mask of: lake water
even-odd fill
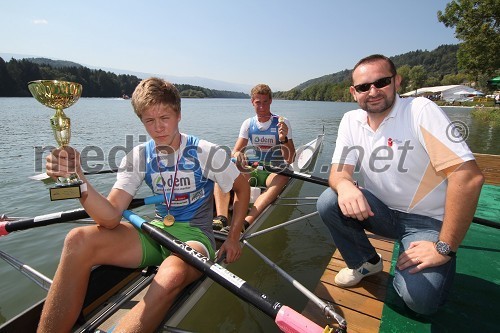
[[[0,98],[0,214],[31,217],[80,207],[76,200],[50,202],[47,186],[27,178],[43,170],[43,147],[56,144],[48,121],[54,112],[30,98]],[[146,140],[146,133],[127,100],[83,98],[65,112],[72,122],[72,145],[81,151],[86,149],[96,152],[92,164],[114,165],[124,154],[125,150]],[[255,245],[281,267],[312,290],[326,265],[325,260],[333,247],[326,229],[317,216],[254,241]],[[332,155],[339,122],[345,112],[358,106],[352,103],[290,101],[274,100],[271,111],[289,118],[292,124],[294,140],[297,147],[311,140],[325,127],[324,146],[313,174],[327,178],[329,163]],[[182,101],[182,131],[222,145],[233,146],[242,121],[254,113],[249,100],[215,99],[188,99]],[[10,234],[0,239],[0,250],[7,252],[51,278],[57,266],[64,237],[76,223],[65,223]],[[272,332],[277,330],[270,319],[222,289],[216,307],[205,304],[202,310],[205,318],[197,329],[196,323],[183,324],[186,329],[210,332]],[[45,292],[0,259],[0,323],[11,318],[45,296]],[[300,311],[306,302],[305,298],[287,282],[259,260],[250,260],[250,266],[236,265],[237,274],[270,296]],[[464,124],[467,129],[467,141],[474,152],[500,154],[500,148],[496,144],[500,138],[500,129],[494,129],[472,120],[467,108],[445,108],[449,117]],[[295,207],[280,207],[272,217],[274,222],[284,221],[315,211],[315,205]],[[292,196],[318,196],[324,188],[315,184],[296,182]],[[88,178],[105,195],[115,181],[113,175],[96,175]],[[150,195],[145,185],[139,196]],[[148,213],[151,208],[143,207],[137,212]],[[247,250],[243,255],[252,256]]]

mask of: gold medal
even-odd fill
[[[168,226],[172,226],[174,224],[175,220],[174,216],[169,214],[165,216],[163,221],[164,225]]]
[[[279,116],[278,118],[278,122],[281,123],[285,122],[284,121],[284,117],[283,116]]]

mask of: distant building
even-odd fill
[[[458,101],[462,101],[471,100],[475,96],[479,95],[483,95],[483,93],[478,91],[473,88],[467,86],[461,85],[445,85],[447,86],[424,87],[400,95],[403,97],[418,96],[424,96],[434,100],[444,100],[448,102]]]

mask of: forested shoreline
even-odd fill
[[[115,97],[130,96],[141,79],[133,75],[117,74],[98,69],[94,70],[78,64],[66,61],[57,61],[43,58],[23,59],[12,59],[6,63],[0,56],[0,97],[29,97],[31,95],[27,87],[28,82],[41,79],[70,81],[79,83],[83,85],[82,97],[102,97],[106,98]],[[180,93],[183,98],[249,98],[248,94],[237,92],[216,90],[185,84],[175,84]]]

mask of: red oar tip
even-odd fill
[[[7,222],[0,222],[0,236],[3,236],[8,234],[9,233],[6,229]]]

